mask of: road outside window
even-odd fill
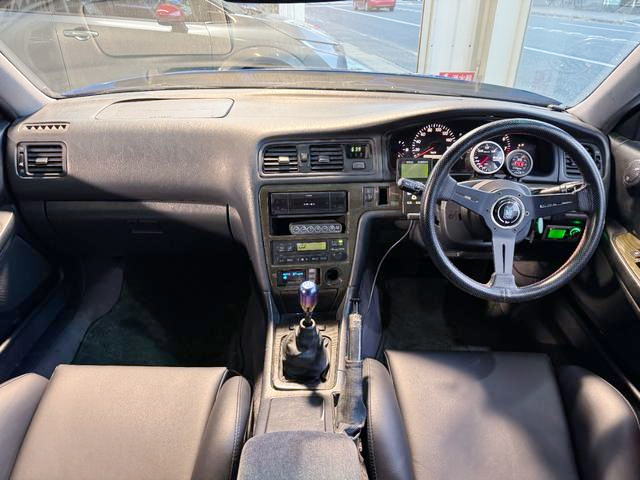
[[[153,88],[149,79],[198,72],[204,75],[185,77],[184,87],[218,86],[214,72],[250,69],[294,69],[375,72],[443,77],[456,81],[485,83],[520,89],[548,97],[550,103],[575,104],[587,96],[635,49],[640,39],[640,0],[343,0],[335,2],[286,4],[231,3],[220,0],[0,0],[0,51],[45,92],[54,96],[80,95],[135,86]]]

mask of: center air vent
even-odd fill
[[[66,149],[64,144],[60,143],[22,143],[18,145],[17,160],[17,168],[19,175],[27,177],[60,177],[66,174]]]
[[[581,177],[580,171],[570,154],[565,152],[565,172],[568,177]],[[602,173],[603,171],[602,156],[599,149],[593,145],[589,144],[582,144],[585,148],[598,167],[598,170]]]
[[[309,147],[309,152],[311,171],[320,171],[327,172],[342,171],[344,168],[344,150],[342,144],[311,144]]]
[[[265,148],[263,155],[262,169],[264,173],[289,173],[298,172],[298,156],[297,147],[294,145],[272,145]]]

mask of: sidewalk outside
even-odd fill
[[[596,22],[622,24],[629,22],[635,23],[640,22],[640,5],[634,9],[626,7],[613,11],[583,7],[557,7],[534,4],[531,9],[531,14],[558,17],[562,17]]]

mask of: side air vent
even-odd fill
[[[33,131],[48,131],[46,132],[65,131],[68,127],[69,123],[34,123],[30,124],[25,124],[24,127],[26,130]]]
[[[22,143],[18,145],[17,162],[17,168],[19,175],[26,177],[60,177],[66,175],[66,148],[64,144],[60,143]]]
[[[311,144],[309,147],[309,152],[311,171],[333,172],[338,171],[343,171],[344,167],[344,150],[342,144]]]
[[[299,167],[298,162],[298,156],[297,147],[294,145],[272,145],[265,148],[263,154],[262,169],[264,173],[272,174],[281,173],[293,173],[298,172]]]
[[[580,171],[570,154],[565,152],[565,172],[568,177],[581,177]],[[603,170],[602,159],[602,154],[598,148],[590,144],[582,144],[596,164],[602,175]]]

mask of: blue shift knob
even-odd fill
[[[317,286],[315,282],[311,281],[305,281],[299,285],[299,300],[300,306],[302,310],[306,316],[310,316],[314,310],[317,304],[318,300],[319,291]]]

